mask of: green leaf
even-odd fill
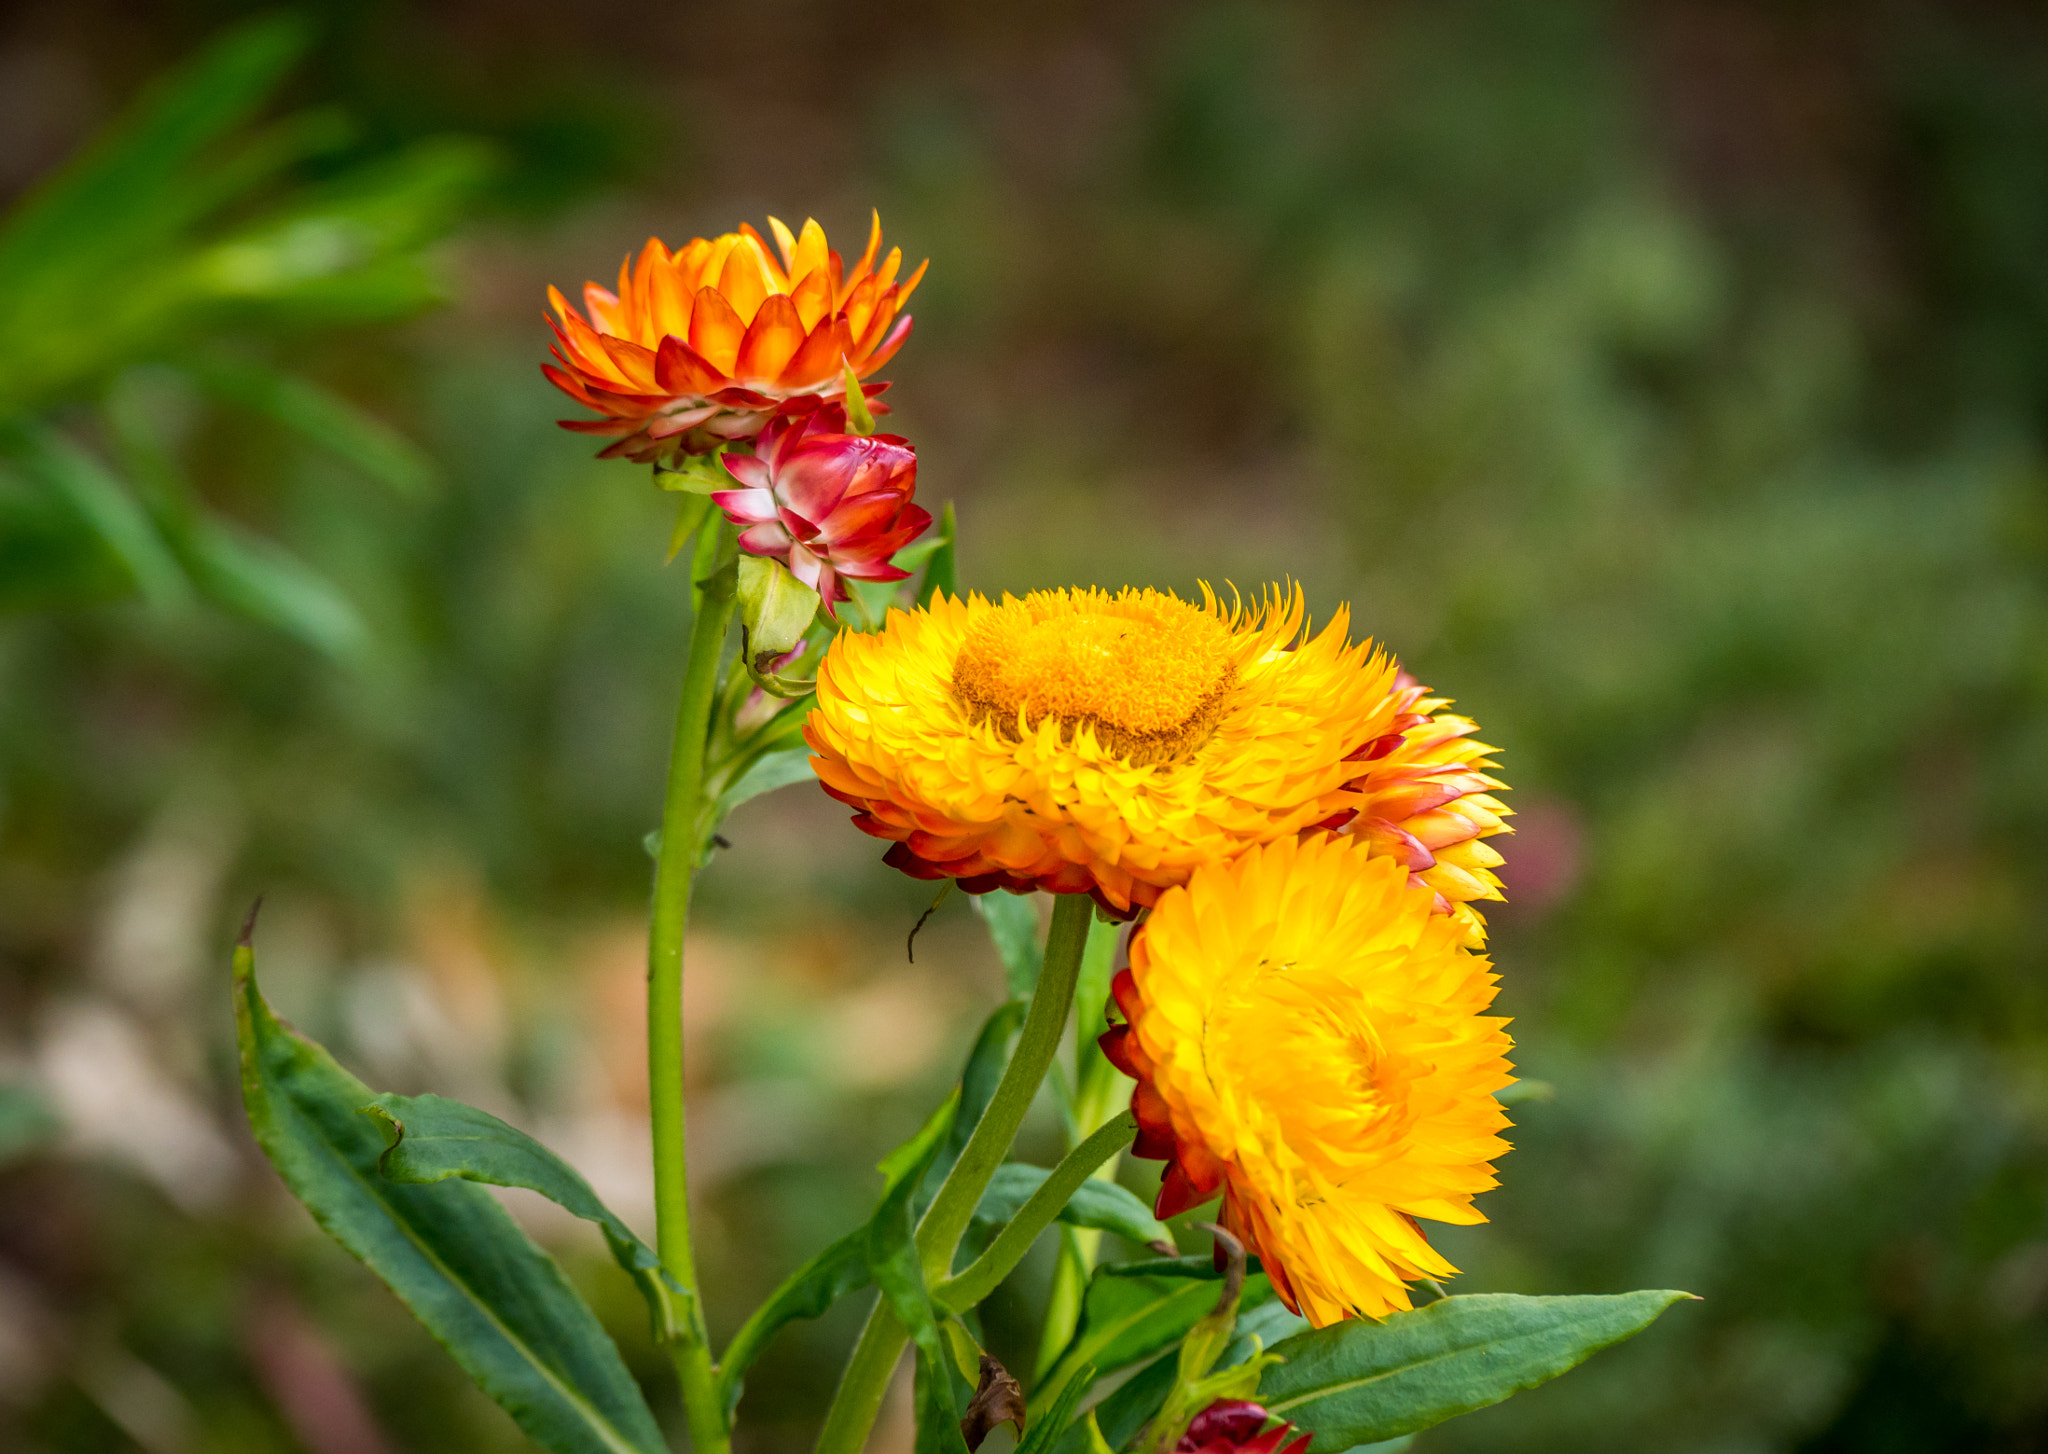
[[[958,594],[956,574],[956,547],[957,533],[954,505],[949,501],[942,510],[937,530],[941,543],[933,552],[921,583],[917,599],[920,606],[928,605],[935,594],[942,591],[950,597]]]
[[[1118,1183],[1092,1179],[1082,1183],[1058,1218],[1068,1225],[1111,1231],[1140,1246],[1173,1239],[1170,1228],[1156,1218],[1142,1200]],[[1010,1220],[1051,1173],[1048,1169],[1011,1162],[998,1168],[974,1214],[975,1222],[994,1227]]]
[[[193,364],[190,371],[209,390],[228,402],[266,415],[403,496],[416,499],[426,496],[437,482],[436,466],[425,452],[395,430],[342,397],[301,378],[245,361],[209,357]]]
[[[745,1373],[775,1333],[792,1320],[818,1318],[838,1300],[868,1285],[874,1279],[868,1258],[875,1219],[894,1214],[899,1189],[914,1176],[954,1117],[956,1102],[950,1098],[913,1136],[884,1159],[879,1168],[886,1178],[883,1199],[868,1223],[834,1242],[796,1269],[750,1316],[734,1336],[719,1361],[716,1381],[729,1418],[743,1392]]]
[[[378,1165],[387,1180],[408,1184],[434,1184],[454,1178],[538,1192],[568,1212],[599,1227],[617,1264],[638,1282],[649,1307],[657,1339],[668,1341],[687,1336],[704,1342],[701,1319],[688,1292],[662,1268],[659,1258],[623,1221],[603,1205],[582,1175],[533,1138],[479,1108],[430,1094],[412,1097],[382,1094],[362,1110],[383,1124],[388,1143]]]
[[[1097,1380],[1094,1365],[1085,1365],[1075,1371],[1045,1414],[1030,1421],[1029,1430],[1017,1447],[1016,1454],[1049,1454],[1071,1423],[1075,1409]]]
[[[945,1343],[925,1281],[915,1238],[912,1197],[955,1116],[951,1102],[920,1133],[883,1164],[892,1181],[866,1230],[866,1254],[869,1270],[893,1314],[908,1333],[916,1354],[917,1449],[923,1454],[966,1454]]]
[[[195,582],[214,600],[256,621],[261,622],[340,662],[362,660],[370,644],[369,630],[347,596],[319,572],[280,545],[220,518],[198,515],[189,520],[176,541],[180,557]]]
[[[713,824],[721,822],[740,804],[777,789],[802,782],[815,781],[815,774],[810,765],[810,749],[806,745],[766,753],[753,763],[718,796]]]
[[[1018,1032],[1028,1006],[1013,999],[993,1012],[978,1035],[963,1069],[959,1097],[951,1127],[918,1192],[914,1206],[919,1214],[936,1194],[966,1146],[994,1094],[1007,1064],[1011,1041]]]
[[[1027,1001],[1035,989],[1043,959],[1035,897],[1014,895],[1003,890],[973,896],[974,908],[983,920],[1004,967],[1011,998]]]
[[[862,1289],[872,1281],[866,1254],[866,1230],[865,1226],[839,1239],[797,1268],[751,1316],[736,1334],[718,1363],[718,1383],[729,1419],[744,1390],[744,1375],[774,1334],[791,1321],[820,1317],[840,1299]]]
[[[1597,1351],[1640,1332],[1687,1292],[1659,1290],[1608,1296],[1527,1297],[1497,1294],[1452,1296],[1378,1322],[1353,1320],[1286,1339],[1273,1350],[1288,1361],[1267,1372],[1259,1399],[1271,1412],[1315,1432],[1309,1454],[1324,1454],[1420,1431],[1454,1416],[1495,1403],[1564,1373]]]
[[[1143,1360],[1180,1340],[1215,1306],[1222,1282],[1209,1256],[1150,1260],[1099,1267],[1089,1281],[1075,1333],[1035,1394],[1035,1401],[1050,1401],[1081,1364],[1092,1364],[1104,1374]],[[1271,1283],[1262,1272],[1247,1277],[1239,1307],[1254,1308],[1272,1298]]]
[[[53,266],[77,266],[76,249],[98,251],[126,237],[108,238],[108,230],[136,216],[138,200],[147,203],[170,191],[182,171],[202,149],[248,118],[304,51],[311,34],[303,18],[285,14],[235,28],[178,71],[156,83],[81,156],[41,186],[12,214],[0,236],[0,278],[13,285],[29,274]]]
[[[388,1142],[376,1122],[360,1113],[376,1096],[319,1046],[277,1021],[256,986],[252,952],[244,941],[234,960],[235,1001],[244,1099],[257,1140],[284,1180],[326,1231],[380,1276],[483,1389],[506,1409],[532,1440],[556,1454],[664,1454],[663,1440],[643,1397],[601,1326],[553,1261],[530,1241],[487,1189],[461,1179],[425,1186],[394,1183],[378,1172]]]
[[[56,432],[25,420],[0,424],[0,448],[15,459],[24,474],[67,504],[115,560],[119,561],[148,603],[161,608],[188,601],[191,591],[185,575],[142,504],[98,460]]]

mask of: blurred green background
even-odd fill
[[[266,981],[280,1008],[380,1086],[463,1096],[539,1132],[645,1225],[640,915],[688,604],[681,571],[660,568],[672,506],[634,466],[595,463],[540,374],[543,286],[607,278],[639,243],[816,214],[844,249],[879,204],[889,239],[932,261],[891,399],[922,457],[922,499],[960,505],[962,578],[980,588],[1298,578],[1483,722],[1519,808],[1494,946],[1523,1069],[1557,1094],[1522,1107],[1488,1225],[1443,1236],[1466,1290],[1692,1289],[1705,1297],[1559,1383],[1424,1435],[1424,1451],[2042,1450],[2048,1435],[2048,15],[2024,3],[1511,0],[1300,4],[334,3],[250,31],[237,4],[15,0],[0,24],[0,833],[0,1446],[24,1454],[514,1450],[520,1438],[382,1289],[290,1203],[246,1136],[233,1078],[224,948],[258,890]],[[693,1171],[715,1331],[861,1213],[874,1159],[920,1120],[1000,989],[994,958],[956,897],[904,959],[902,937],[926,902],[821,793],[794,787],[743,808],[705,882],[689,978]],[[748,1386],[745,1453],[806,1449],[860,1311],[786,1333]],[[570,1262],[673,1420],[675,1406],[633,1294],[585,1229],[516,1207]],[[1023,1366],[1045,1249],[991,1308],[991,1340]],[[899,1402],[875,1449],[910,1448]]]

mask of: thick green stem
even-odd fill
[[[916,1239],[928,1287],[948,1277],[961,1238],[996,1168],[1001,1164],[1056,1053],[1070,1009],[1092,912],[1092,901],[1081,895],[1056,896],[1040,977],[1015,1051],[995,1092],[969,1140],[918,1227]],[[842,1378],[817,1443],[816,1454],[859,1454],[877,1415],[907,1335],[884,1301],[878,1299]]]
[[[990,1294],[1026,1254],[1038,1236],[1055,1219],[1079,1187],[1103,1163],[1130,1143],[1136,1131],[1136,1119],[1129,1112],[1110,1121],[1067,1155],[997,1235],[982,1256],[968,1268],[933,1289],[933,1299],[955,1313],[969,1309]]]
[[[665,1269],[689,1294],[685,1326],[670,1344],[696,1454],[725,1454],[731,1444],[723,1409],[716,1393],[690,1233],[686,1175],[682,1005],[683,950],[702,807],[706,741],[723,645],[733,611],[732,590],[701,582],[672,750],[654,889],[649,948],[647,1032],[658,1251]]]

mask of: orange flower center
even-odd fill
[[[1382,1029],[1403,1027],[1405,1016],[1370,1004],[1347,979],[1331,977],[1326,966],[1258,957],[1237,968],[1206,1009],[1202,1023],[1202,1069],[1218,1098],[1243,1109],[1243,1133],[1264,1146],[1267,1160],[1313,1168],[1338,1185],[1395,1150],[1412,1120],[1414,1084],[1431,1066],[1387,1043]]]
[[[1157,763],[1182,755],[1205,741],[1222,713],[1235,678],[1229,626],[1207,611],[1154,591],[1112,598],[1097,593],[1039,592],[987,612],[974,623],[954,666],[953,687],[975,723],[990,722],[1013,740],[1057,720],[1068,743],[1085,722],[1101,745],[1133,764]]]

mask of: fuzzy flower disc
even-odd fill
[[[1506,1020],[1488,1015],[1496,984],[1487,959],[1464,946],[1456,921],[1435,911],[1431,893],[1354,835],[1318,834],[1280,841],[1197,871],[1186,887],[1163,894],[1133,943],[1130,966],[1115,982],[1116,1002],[1128,1020],[1102,1037],[1106,1054],[1139,1082],[1132,1103],[1141,1127],[1136,1154],[1169,1160],[1156,1210],[1169,1216],[1223,1192],[1223,1223],[1257,1254],[1287,1304],[1320,1327],[1354,1315],[1377,1317],[1412,1306],[1406,1282],[1456,1272],[1423,1236],[1416,1219],[1463,1224],[1484,1221],[1472,1198],[1497,1183],[1490,1162],[1506,1151],[1507,1117],[1494,1092],[1512,1083]]]

